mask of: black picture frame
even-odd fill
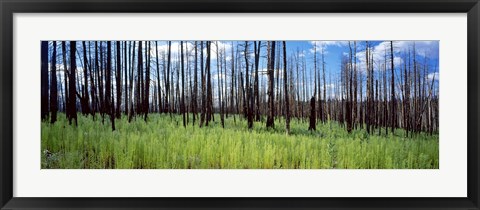
[[[168,209],[313,209],[475,209],[479,209],[479,154],[480,150],[478,142],[480,129],[478,129],[480,100],[479,48],[479,20],[480,6],[478,0],[410,0],[406,1],[392,0],[339,0],[335,1],[327,0],[233,0],[227,1],[215,0],[98,0],[0,0],[1,21],[0,92],[0,153],[1,157],[0,174],[0,209]],[[23,198],[13,197],[13,124],[14,120],[12,112],[15,106],[13,102],[13,13],[94,13],[201,13],[205,12],[222,13],[255,13],[259,12],[274,13],[282,12],[291,13],[351,13],[467,13],[468,37],[468,179],[467,197],[463,198],[312,198]]]

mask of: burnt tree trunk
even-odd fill
[[[212,117],[212,93],[211,74],[211,62],[210,64],[211,58],[211,41],[207,41],[206,46],[207,44],[207,50],[206,67],[206,71],[207,77],[206,81],[207,85],[206,90],[207,92],[207,96],[206,101],[207,99],[206,108],[206,125],[207,127]]]
[[[182,84],[181,101],[181,105],[180,107],[183,119],[183,126],[186,127],[186,123],[185,106],[185,84],[184,67],[184,54],[183,45],[183,41],[180,42],[181,54],[181,70]],[[218,57],[217,58],[218,60]]]
[[[146,44],[145,44],[146,68],[144,84],[144,92],[143,96],[144,96],[143,100],[144,120],[146,122],[147,122],[149,110],[149,106],[150,86],[150,52],[151,42],[149,41],[148,40]],[[147,44],[148,42],[148,46]]]
[[[64,95],[65,106],[64,106],[66,114],[67,119],[71,118],[70,117],[69,112],[70,114],[69,105],[70,101],[69,100],[69,91],[68,80],[70,75],[68,71],[67,61],[67,57],[66,42],[64,41],[62,41],[62,58],[64,69],[63,67],[64,75],[64,87],[65,97]]]
[[[48,116],[49,109],[49,91],[48,93],[49,88],[48,69],[48,41],[42,41],[41,44],[41,117],[42,121],[47,120]]]
[[[283,56],[284,78],[284,87],[285,105],[285,115],[286,127],[286,131],[287,135],[290,134],[290,112],[289,101],[287,77],[287,60],[286,45],[286,41],[283,41]]]
[[[115,115],[117,119],[120,119],[121,117],[121,107],[122,95],[122,91],[121,80],[122,82],[121,75],[121,60],[120,41],[116,41],[116,86],[116,99],[117,97],[116,106],[116,111]]]
[[[50,83],[51,81],[50,92],[50,108],[51,114],[50,121],[52,124],[56,122],[57,118],[58,104],[58,99],[57,82],[57,78],[56,73],[57,75],[56,64],[57,60],[56,59],[57,54],[56,51],[57,46],[56,41],[53,41],[53,50],[51,60],[51,76]]]
[[[86,46],[85,41],[82,41],[83,53],[83,63],[84,69],[83,67],[84,78],[83,91],[81,99],[82,112],[85,116],[86,115],[90,113],[89,101],[89,97],[88,88],[89,90],[88,81],[88,63]]]
[[[271,50],[268,63],[268,91],[268,100],[269,110],[266,125],[267,129],[269,127],[274,128],[274,116],[275,112],[274,99],[274,73],[275,53],[275,41],[271,41]]]
[[[111,41],[107,41],[107,60],[105,76],[106,83],[105,88],[106,92],[105,95],[106,107],[108,114],[109,114],[112,128],[112,131],[116,130],[115,129],[115,116],[114,107],[112,101],[113,98],[111,89],[111,73],[112,67],[111,58],[112,60],[111,51]]]
[[[394,91],[395,91],[394,72],[394,62],[393,45],[393,41],[390,41],[391,59],[391,101],[392,105],[391,106],[391,123],[390,123],[392,135],[394,133],[395,125],[395,95]]]
[[[260,106],[259,87],[259,74],[258,72],[260,55],[261,47],[261,41],[258,41],[258,46],[256,41],[254,41],[254,45],[255,63],[255,70],[254,87],[255,107],[255,120],[260,122],[261,118]]]
[[[251,129],[253,128],[253,112],[250,105],[251,103],[251,90],[249,76],[249,71],[248,52],[248,41],[246,41],[245,44],[245,49],[244,54],[245,62],[246,74],[245,79],[246,99],[244,102],[247,108],[247,114],[248,128]]]
[[[317,130],[316,129],[316,119],[315,98],[313,95],[310,100],[310,114],[309,119],[310,119],[309,123],[309,127],[308,130],[313,131]]]
[[[70,41],[70,64],[69,85],[69,115],[70,115],[69,119],[69,123],[71,124],[73,119],[74,120],[76,127],[78,124],[77,120],[76,105],[76,81],[75,83],[76,77],[76,41]]]

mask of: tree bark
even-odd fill
[[[121,80],[122,82],[121,75],[121,56],[120,45],[120,41],[116,41],[116,56],[117,60],[116,67],[116,99],[117,97],[116,106],[116,112],[115,114],[117,119],[120,119],[121,117],[121,107],[122,95],[122,91]]]
[[[287,135],[290,134],[290,111],[289,100],[288,89],[288,85],[287,65],[287,60],[286,45],[286,41],[283,41],[283,56],[284,78],[284,87],[285,105],[285,115],[286,127],[286,131]]]
[[[391,125],[391,130],[392,134],[394,133],[395,125],[395,91],[394,72],[394,62],[393,45],[393,41],[390,41],[391,59],[391,104],[392,102],[391,111],[391,122],[390,127]]]
[[[49,113],[48,115],[49,109],[49,89],[48,68],[48,41],[42,41],[41,44],[41,117],[42,121],[47,120]]]
[[[181,104],[181,111],[183,118],[183,125],[186,129],[186,123],[185,106],[185,84],[184,67],[184,54],[183,45],[183,41],[180,42],[181,54],[181,73],[182,81]]]
[[[274,73],[275,53],[275,41],[271,41],[271,50],[268,62],[268,76],[269,80],[268,91],[268,97],[269,111],[267,119],[266,127],[268,128],[269,127],[274,128],[274,114],[275,110],[274,101]]]
[[[245,41],[245,49],[244,54],[245,62],[246,74],[245,79],[246,99],[245,104],[247,107],[247,113],[248,129],[252,129],[253,127],[253,113],[251,103],[251,87],[249,77],[249,71],[248,52],[248,41]]]
[[[77,120],[76,105],[76,81],[75,83],[76,77],[76,41],[70,41],[70,65],[69,86],[69,110],[70,114],[69,121],[70,125],[72,122],[73,119],[76,127],[78,124]]]
[[[107,41],[107,63],[105,75],[106,85],[105,84],[106,91],[105,96],[106,104],[106,108],[110,117],[110,118],[112,129],[113,132],[115,129],[115,116],[114,107],[112,101],[113,98],[111,84],[112,75],[111,77],[112,66],[111,59],[112,61],[111,50],[112,52],[111,45],[111,41]]]
[[[53,125],[57,120],[58,102],[57,79],[56,73],[57,74],[56,66],[57,60],[56,61],[57,52],[56,54],[57,42],[53,40],[53,50],[51,60],[51,77],[50,100],[50,108],[51,114],[50,121]]]

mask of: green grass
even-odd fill
[[[397,130],[394,135],[383,136],[373,135],[369,136],[364,130],[356,130],[349,134],[337,123],[318,124],[316,132],[307,131],[308,123],[295,120],[291,121],[291,134],[286,136],[283,119],[275,121],[276,129],[266,129],[264,123],[255,122],[253,131],[248,131],[246,121],[236,117],[236,123],[232,116],[226,119],[224,130],[219,123],[220,117],[216,116],[216,121],[207,127],[198,128],[198,120],[194,127],[191,123],[185,129],[182,125],[181,115],[172,117],[168,115],[150,114],[146,124],[141,117],[129,123],[125,116],[116,121],[116,131],[112,132],[110,123],[106,117],[104,125],[99,117],[94,122],[91,116],[87,117],[79,115],[77,127],[69,125],[64,114],[60,114],[57,122],[53,125],[47,122],[42,122],[41,135],[41,168],[70,169],[217,169],[381,169],[439,169],[439,146],[438,135],[419,134],[411,138],[403,138],[403,130]]]

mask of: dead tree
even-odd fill
[[[206,44],[207,51],[206,66],[206,71],[207,77],[206,81],[207,85],[206,89],[207,93],[206,100],[207,100],[206,107],[206,126],[208,126],[210,121],[212,117],[212,105],[213,107],[212,98],[212,93],[211,74],[211,41],[207,41]]]
[[[121,117],[121,107],[122,95],[122,91],[121,80],[122,82],[121,75],[121,56],[120,45],[120,41],[116,41],[116,76],[115,74],[116,80],[116,99],[117,97],[116,106],[116,111],[115,115],[117,119],[120,119]]]
[[[289,101],[287,77],[287,60],[286,45],[286,41],[283,41],[283,61],[284,73],[283,77],[284,81],[284,87],[285,105],[285,115],[286,127],[286,131],[287,135],[290,134],[290,112]]]
[[[275,41],[271,41],[271,50],[268,62],[268,91],[268,102],[269,108],[267,120],[266,125],[267,128],[274,128],[274,116],[275,112],[274,93],[274,74],[275,54]]]
[[[48,89],[49,91],[48,66],[48,41],[42,41],[41,44],[41,119],[45,121],[48,117],[49,108],[48,100],[49,102],[49,96]]]
[[[251,104],[251,89],[249,77],[249,69],[248,54],[249,54],[248,50],[249,46],[249,42],[247,41],[245,41],[245,51],[244,49],[245,66],[246,70],[245,75],[246,73],[245,79],[246,99],[244,102],[244,106],[246,106],[248,126],[248,129],[252,129],[253,127],[253,112]]]
[[[184,56],[183,45],[183,41],[180,42],[181,54],[181,70],[182,84],[181,101],[181,111],[183,119],[183,125],[186,129],[186,123],[185,106],[185,84],[184,67]]]
[[[317,130],[316,129],[316,119],[315,98],[313,95],[310,100],[310,114],[309,119],[310,117],[309,126],[308,130],[313,131]]]
[[[86,46],[85,41],[82,41],[83,51],[83,66],[84,80],[82,97],[80,98],[81,100],[82,113],[85,115],[89,114],[90,112],[89,101],[89,97],[88,88],[89,90],[88,81],[88,63]]]
[[[391,104],[392,102],[391,109],[391,123],[390,123],[392,135],[394,133],[395,125],[395,92],[394,73],[394,66],[393,41],[390,41],[391,59]]]
[[[74,120],[76,127],[78,124],[77,120],[76,105],[76,81],[75,83],[76,77],[76,41],[70,41],[70,64],[69,85],[69,123],[72,124],[72,120]]]
[[[112,66],[111,62],[112,58],[111,53],[111,41],[107,41],[107,56],[106,77],[106,91],[105,95],[106,99],[106,107],[109,115],[113,132],[115,129],[115,114],[114,107],[112,101],[113,101],[113,97],[111,89],[111,77]]]
[[[255,70],[254,87],[255,107],[255,120],[260,122],[261,118],[260,106],[259,87],[259,72],[258,72],[260,56],[261,46],[261,41],[258,41],[258,45],[256,41],[254,41],[254,45],[255,63]]]
[[[57,45],[56,41],[53,41],[53,50],[51,60],[51,76],[50,99],[50,108],[51,114],[50,121],[52,124],[56,122],[57,118],[58,104],[58,100],[57,81],[57,75],[56,77],[57,72],[56,68],[57,62],[56,58],[57,54],[56,52]]]

